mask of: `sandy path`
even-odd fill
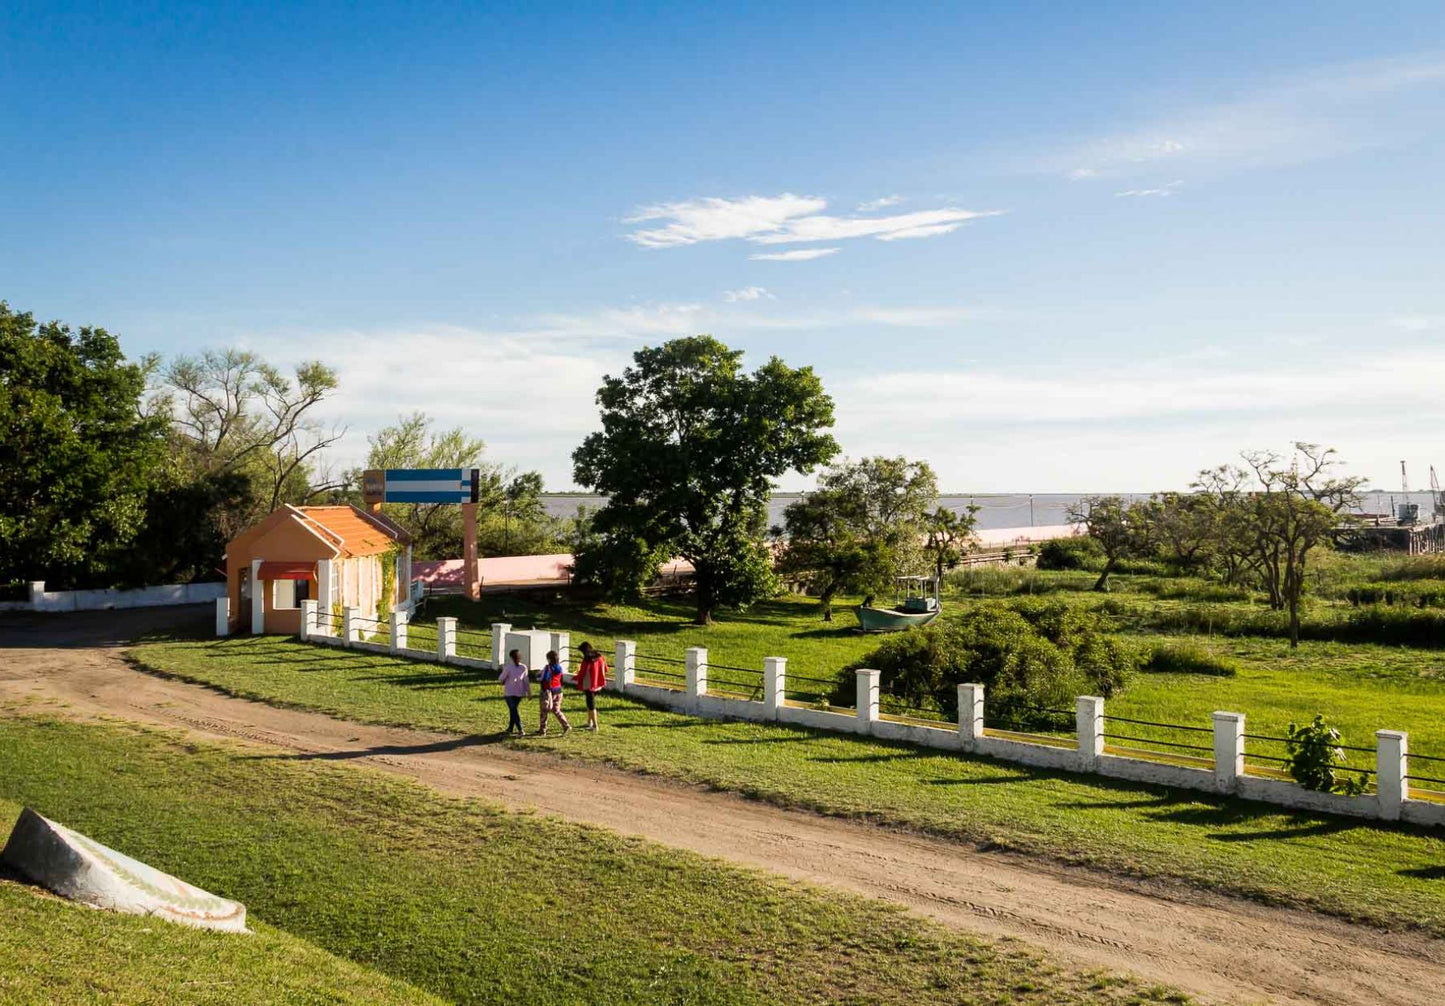
[[[1219,1002],[1415,1004],[1441,1001],[1445,984],[1445,942],[1414,934],[1385,933],[1320,916],[1169,887],[1153,887],[1010,855],[982,853],[951,842],[785,810],[599,767],[587,767],[457,736],[363,725],[228,697],[206,689],[137,672],[122,660],[122,635],[178,617],[174,610],[0,621],[0,699],[81,717],[108,715],[281,749],[281,756],[348,760],[410,777],[449,793],[476,796],[592,824],[802,879],[893,901],[949,925],[986,935],[1016,937],[1080,964],[1130,971]]]

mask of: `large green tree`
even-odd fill
[[[55,321],[38,326],[31,314],[16,312],[0,300],[0,581],[42,579],[59,586],[111,586],[123,579],[117,571],[144,518],[147,496],[157,480],[166,451],[164,419],[140,411],[147,378],[143,366],[126,362],[116,339],[100,327],[83,327],[75,331]]]
[[[928,510],[937,497],[936,477],[929,465],[899,457],[872,457],[834,467],[821,476],[817,489],[790,503],[784,512],[785,543],[780,556],[780,568],[806,577],[811,590],[818,595],[823,621],[832,621],[832,603],[840,592],[870,596],[890,587],[895,576],[923,572],[929,531]]]
[[[697,621],[706,625],[721,606],[743,607],[775,591],[776,583],[765,538],[768,501],[775,479],[790,471],[807,473],[835,456],[837,444],[826,431],[833,423],[833,405],[811,368],[791,368],[775,357],[750,374],[741,367],[741,355],[710,336],[694,336],[639,350],[621,376],[607,376],[597,395],[603,425],[573,453],[575,481],[609,497],[592,519],[592,541],[577,557],[577,575],[619,594],[635,593],[654,580],[660,562],[677,556],[694,565]]]

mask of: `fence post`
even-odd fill
[[[1079,696],[1076,701],[1076,727],[1081,766],[1085,771],[1092,771],[1096,769],[1104,748],[1104,699],[1096,696]]]
[[[695,704],[697,700],[707,694],[708,680],[707,649],[703,647],[689,647],[686,651],[686,692],[691,704]]]
[[[617,691],[624,692],[633,685],[635,676],[636,646],[635,641],[617,640],[615,648],[615,660],[613,670],[612,686]]]
[[[550,632],[549,637],[549,649],[558,653],[558,664],[566,671],[570,657],[570,632]]]
[[[215,599],[215,633],[217,637],[223,637],[229,635],[229,597],[220,597]],[[304,615],[303,610],[302,639],[306,638]]]
[[[1380,819],[1394,821],[1400,820],[1403,801],[1408,797],[1408,736],[1406,732],[1389,730],[1376,730],[1377,750],[1376,783]]]
[[[318,603],[315,599],[305,599],[300,602],[300,622],[299,637],[302,642],[309,640],[311,636],[317,633],[318,629],[317,617]]]
[[[343,640],[348,647],[359,640],[360,624],[360,608],[356,606],[348,606],[343,609]]]
[[[444,616],[436,618],[437,644],[437,653],[438,661],[444,663],[449,661],[455,656],[456,638],[456,625],[457,621],[455,617]]]
[[[410,612],[394,607],[391,613],[390,630],[390,651],[394,654],[407,648]]]
[[[780,708],[784,705],[786,693],[786,671],[787,659],[780,657],[767,657],[764,661],[765,689],[765,707],[769,719],[776,719]]]
[[[512,625],[508,623],[491,623],[491,661],[494,669],[499,670],[506,662],[507,657],[506,648],[506,635],[512,629]]]
[[[877,721],[879,712],[879,687],[881,671],[872,669],[858,669],[856,673],[856,712],[858,723],[858,732],[866,734],[871,732],[872,724]]]
[[[957,685],[957,694],[960,741],[965,750],[974,750],[978,743],[984,736],[984,712],[985,686],[980,683],[965,683]]]
[[[1245,714],[1222,711],[1214,711],[1213,716],[1213,727],[1214,767],[1216,785],[1221,792],[1230,793],[1237,789],[1239,777],[1244,774],[1244,749]]]

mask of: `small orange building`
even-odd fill
[[[228,592],[227,631],[278,634],[300,634],[302,600],[317,599],[319,614],[339,617],[343,607],[358,607],[364,619],[386,618],[393,606],[407,602],[411,573],[411,536],[388,518],[350,506],[287,506],[274,512],[230,541],[225,552]]]

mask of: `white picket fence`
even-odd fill
[[[1408,737],[1403,731],[1376,731],[1375,793],[1353,796],[1307,790],[1290,779],[1247,771],[1245,714],[1219,711],[1212,714],[1212,768],[1107,752],[1105,699],[1083,695],[1075,701],[1075,738],[1023,734],[984,727],[985,689],[981,684],[958,684],[958,724],[930,725],[880,712],[880,671],[857,670],[854,710],[837,711],[788,698],[787,659],[773,656],[763,660],[761,697],[750,699],[710,693],[707,649],[689,648],[678,688],[637,681],[637,643],[617,641],[609,689],[653,705],[701,718],[783,723],[983,756],[1033,767],[1074,772],[1248,799],[1292,808],[1432,826],[1445,825],[1445,802],[1413,797],[1409,787]],[[497,670],[509,650],[520,649],[528,666],[539,666],[546,650],[557,650],[564,668],[569,660],[570,634],[545,630],[515,630],[507,623],[492,624],[490,660],[456,654],[456,618],[438,618],[436,649],[408,647],[409,615],[394,611],[387,642],[365,642],[359,609],[345,609],[339,633],[318,625],[316,601],[303,601],[302,640],[480,670]]]

